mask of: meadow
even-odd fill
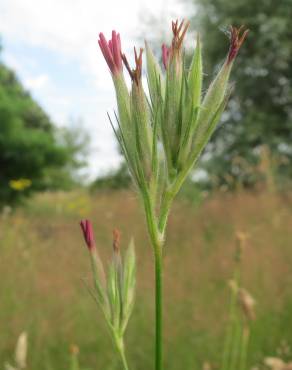
[[[3,212],[0,221],[0,283],[1,299],[0,322],[0,366],[13,358],[14,347],[18,336],[24,329],[28,334],[28,370],[64,370],[70,367],[71,352],[79,348],[80,369],[109,370],[119,369],[119,363],[113,350],[103,318],[86,288],[86,281],[91,282],[90,266],[88,253],[84,244],[78,223],[81,218],[90,218],[94,224],[97,244],[103,258],[110,259],[113,227],[119,228],[122,235],[122,248],[127,246],[132,236],[134,237],[138,262],[138,286],[135,306],[126,337],[129,362],[133,369],[144,370],[153,368],[153,322],[154,318],[153,295],[153,263],[143,215],[134,192],[119,191],[91,194],[84,192],[60,193],[46,193],[32,197],[24,207],[11,212]],[[180,198],[176,201],[169,220],[165,257],[165,317],[164,326],[165,348],[165,369],[170,370],[194,370],[208,368],[207,363],[215,369],[219,368],[229,315],[230,290],[228,283],[233,274],[236,243],[236,234],[245,237],[241,266],[242,284],[256,300],[256,318],[251,325],[251,338],[248,355],[248,368],[263,368],[263,359],[268,356],[277,356],[288,362],[292,357],[289,346],[292,342],[292,253],[291,245],[292,193],[247,192],[239,191],[232,194],[217,193],[209,196],[198,206]]]

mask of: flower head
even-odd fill
[[[112,34],[112,39],[108,41],[106,39],[103,33],[100,33],[98,42],[101,50],[106,61],[109,67],[112,74],[116,75],[122,72],[121,44],[120,35],[116,33],[113,29]]]
[[[95,243],[94,238],[92,225],[90,221],[88,220],[82,220],[81,219],[80,224],[83,234],[85,241],[89,250],[91,250],[95,248]]]
[[[229,64],[234,60],[236,56],[249,31],[250,30],[246,30],[241,34],[244,28],[244,26],[242,26],[238,28],[231,26],[230,29],[230,47],[227,59],[227,63]]]

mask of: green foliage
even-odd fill
[[[200,31],[202,36],[204,49],[205,71],[210,79],[213,73],[213,65],[225,56],[223,47],[226,37],[224,32],[218,32],[218,28],[224,30],[231,24],[244,25],[250,29],[248,40],[239,56],[238,64],[234,70],[233,76],[236,81],[236,87],[224,118],[224,126],[216,132],[207,149],[203,163],[208,173],[213,175],[209,178],[214,185],[226,185],[230,188],[234,188],[239,180],[243,186],[250,186],[262,179],[261,164],[261,148],[264,144],[269,148],[272,162],[276,164],[275,178],[282,182],[292,177],[292,168],[291,164],[292,154],[292,119],[291,115],[292,93],[291,89],[292,73],[292,49],[290,25],[291,17],[291,0],[285,0],[277,2],[272,0],[193,0],[196,13],[193,20],[194,28]],[[245,165],[241,165],[243,157]]]
[[[81,161],[76,159],[76,154],[81,150],[79,139],[72,140],[73,134],[68,131],[59,131],[55,128],[47,115],[22,86],[13,72],[0,62],[0,165],[1,169],[0,176],[0,204],[13,204],[35,191],[60,188],[67,189],[73,186],[72,169],[81,165]]]
[[[103,176],[99,177],[91,184],[91,188],[93,191],[96,190],[115,190],[126,189],[130,187],[131,182],[131,178],[125,162],[117,169],[118,170],[112,171]]]

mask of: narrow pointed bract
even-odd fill
[[[162,104],[162,100],[164,96],[165,83],[161,68],[152,51],[150,47],[146,41],[145,44],[147,63],[147,79],[150,96],[151,102],[155,110]]]
[[[203,71],[202,63],[201,44],[199,35],[198,33],[197,38],[196,46],[195,50],[191,64],[188,76],[188,81],[191,98],[192,103],[193,107],[199,107],[201,102],[202,91]]]

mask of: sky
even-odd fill
[[[0,33],[3,47],[2,60],[17,73],[18,77],[22,83],[58,126],[79,126],[89,134],[90,140],[89,166],[83,175],[92,179],[118,167],[121,160],[113,133],[107,118],[106,112],[115,109],[115,97],[110,74],[97,45],[98,33],[103,32],[108,38],[113,28],[121,34],[123,52],[131,55],[134,44],[141,32],[141,24],[145,15],[150,14],[161,18],[162,27],[167,27],[174,18],[183,18],[187,9],[177,0],[104,0],[0,0]]]

